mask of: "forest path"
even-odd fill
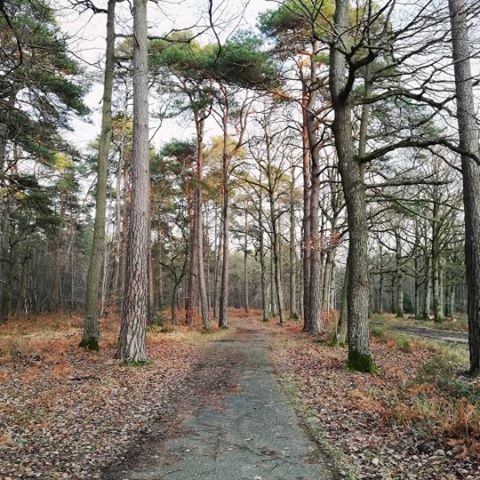
[[[387,329],[413,336],[421,337],[429,340],[433,340],[445,343],[449,343],[468,344],[468,333],[445,330],[440,330],[432,328],[419,326],[413,326],[391,325],[373,321],[372,325],[386,325]]]
[[[317,445],[301,427],[294,411],[276,378],[269,349],[269,331],[257,322],[242,320],[237,322],[230,335],[212,341],[206,349],[206,367],[210,361],[230,363],[229,379],[213,391],[207,392],[199,385],[193,398],[185,399],[167,432],[149,440],[127,463],[105,477],[112,480],[215,480],[320,480],[337,478],[329,466]]]

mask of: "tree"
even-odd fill
[[[132,178],[132,197],[129,215],[129,225],[127,247],[125,286],[120,333],[117,350],[116,357],[125,362],[143,362],[147,361],[145,341],[147,317],[149,312],[148,283],[148,254],[150,242],[150,178],[149,174],[148,85],[148,45],[147,22],[147,0],[135,0],[133,7],[134,26],[133,31],[135,40],[133,44],[133,99],[134,105],[133,122],[134,126],[133,133]]]
[[[480,375],[480,165],[467,154],[473,154],[478,156],[480,152],[477,126],[476,122],[470,61],[470,47],[467,23],[467,4],[462,0],[449,0],[449,5],[452,39],[452,57],[454,64],[458,124],[459,130],[460,148],[464,152],[461,157],[463,180],[463,192],[465,219],[465,257],[467,288],[467,307],[469,330],[470,374],[475,375]]]
[[[105,246],[105,232],[106,210],[108,159],[112,135],[112,98],[115,54],[115,12],[116,0],[109,0],[107,15],[107,31],[105,61],[104,84],[102,114],[102,122],[98,148],[95,221],[88,274],[85,304],[85,314],[83,334],[80,346],[88,350],[99,350],[99,337],[97,305],[99,296],[99,289]]]
[[[12,211],[15,193],[39,198],[47,186],[22,169],[22,162],[33,162],[37,169],[36,176],[40,176],[47,169],[56,170],[60,154],[77,159],[77,153],[62,139],[62,129],[68,129],[72,115],[84,115],[89,112],[82,100],[86,90],[81,81],[81,69],[68,53],[67,40],[58,26],[53,9],[44,1],[33,2],[23,1],[5,3],[0,14],[0,44],[0,70],[1,74],[0,89],[0,187],[2,191],[0,206],[0,321],[11,312],[6,307],[12,303],[8,299],[8,286],[13,275],[9,259],[16,239],[11,236],[15,230],[9,227],[7,212]]]

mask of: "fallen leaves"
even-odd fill
[[[346,351],[313,342],[311,338],[301,333],[296,325],[276,332],[272,347],[273,356],[276,360],[279,375],[287,382],[294,380],[298,388],[298,395],[303,403],[313,411],[328,443],[343,452],[350,463],[356,466],[360,478],[371,479],[420,479],[424,480],[451,479],[471,480],[480,478],[480,451],[478,439],[467,435],[477,428],[473,423],[480,419],[478,410],[469,403],[457,403],[456,411],[438,388],[430,384],[415,381],[417,369],[431,357],[432,352],[418,347],[408,352],[401,351],[389,343],[373,342],[372,347],[375,359],[381,367],[380,373],[374,376],[351,372],[345,368]],[[461,436],[452,443],[451,436]]]
[[[28,479],[75,480],[100,478],[100,469],[116,459],[121,459],[138,436],[149,432],[156,419],[169,414],[178,395],[186,394],[188,390],[186,379],[198,361],[199,345],[156,334],[150,340],[150,364],[144,368],[126,367],[113,360],[115,328],[102,344],[111,346],[96,354],[87,353],[77,348],[79,333],[78,327],[55,327],[50,319],[47,326],[52,325],[51,336],[35,332],[32,327],[26,334],[29,340],[11,341],[11,355],[0,358],[0,433],[0,479]],[[10,340],[17,335],[12,326],[6,326]],[[42,332],[42,324],[39,320],[35,326]]]

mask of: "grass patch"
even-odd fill
[[[152,362],[150,360],[146,360],[144,361],[139,361],[129,362],[125,362],[125,366],[135,368],[141,368],[145,367],[147,368],[151,366],[152,366]]]
[[[409,338],[403,335],[395,335],[393,338],[396,344],[396,348],[401,351],[405,353],[412,353],[413,349],[412,344]]]
[[[160,333],[173,333],[175,332],[175,328],[170,326],[164,326],[160,329]]]

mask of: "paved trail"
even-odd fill
[[[208,348],[220,361],[233,362],[232,372],[235,388],[225,387],[225,391],[216,393],[217,401],[206,404],[201,395],[189,401],[189,414],[180,417],[179,426],[169,438],[160,438],[149,441],[143,455],[107,478],[120,480],[324,480],[337,478],[330,468],[315,443],[301,427],[293,409],[277,382],[268,350],[268,335],[257,323],[251,328],[241,326],[233,336],[214,341]]]
[[[468,334],[463,332],[450,331],[446,330],[436,330],[432,328],[417,326],[390,325],[386,324],[388,329],[415,336],[438,341],[445,343],[449,343],[468,344]],[[373,321],[373,325],[385,325],[382,323]]]

